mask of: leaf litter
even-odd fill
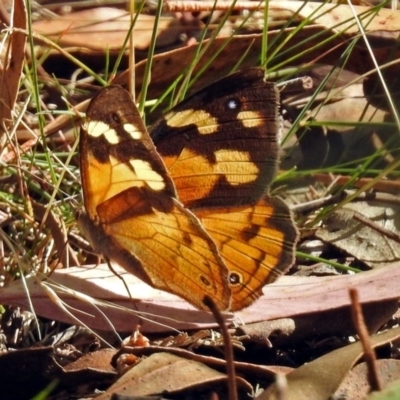
[[[179,299],[149,290],[133,278],[130,286],[134,298],[139,297],[142,301],[134,303],[105,268],[82,268],[54,269],[48,278],[9,281],[6,263],[4,288],[0,292],[1,302],[4,306],[1,322],[2,337],[0,362],[2,398],[31,398],[57,379],[49,399],[89,397],[97,390],[106,390],[101,398],[109,398],[111,394],[148,395],[169,392],[168,398],[182,398],[186,392],[206,397],[214,390],[222,399],[227,397],[225,364],[220,338],[207,329],[217,328],[212,316],[190,308]],[[250,393],[260,399],[272,399],[284,392],[286,399],[368,398],[370,389],[364,363],[357,364],[364,351],[356,338],[350,315],[350,303],[346,288],[357,286],[367,326],[371,334],[370,340],[377,348],[378,368],[384,382],[398,380],[398,355],[397,300],[400,296],[397,286],[399,243],[384,230],[398,235],[397,206],[395,202],[378,201],[352,201],[314,225],[310,223],[317,217],[318,207],[296,215],[303,233],[302,248],[306,249],[311,240],[319,239],[323,250],[318,256],[365,271],[355,275],[344,273],[340,276],[298,277],[294,272],[265,289],[265,296],[254,306],[226,319],[236,340],[235,365],[239,379],[239,399]],[[318,199],[338,188],[335,174],[328,171],[332,166],[367,157],[378,150],[382,152],[374,166],[383,168],[395,160],[398,152],[397,132],[387,107],[372,88],[380,83],[373,73],[361,85],[351,86],[349,71],[357,77],[370,71],[371,64],[363,46],[358,42],[344,69],[332,81],[332,90],[322,91],[303,121],[324,122],[323,128],[311,125],[296,131],[296,140],[285,143],[282,165],[286,169],[317,170],[294,181],[278,179],[276,191],[294,205]],[[279,21],[278,12],[295,12],[295,22],[307,19],[308,25],[296,34],[295,24],[268,33],[272,53],[277,47],[273,38],[279,38],[288,59],[297,53],[296,65],[314,64],[315,60],[330,67],[341,57],[345,43],[359,33],[352,23],[353,16],[348,5],[325,5],[309,2],[274,2],[270,3],[272,19]],[[120,51],[124,37],[108,33],[115,30],[104,17],[127,15],[120,10],[96,8],[95,14],[89,10],[55,17],[53,21],[37,21],[37,33],[48,34],[38,26],[59,26],[62,19],[68,24],[50,37],[79,58],[91,55],[91,63],[97,66],[105,51]],[[160,27],[161,35],[170,41],[159,40],[159,54],[155,55],[149,96],[158,97],[193,58],[196,47],[190,45],[204,25],[205,15],[191,14],[192,26],[183,28],[191,11],[182,19],[167,17]],[[398,11],[383,9],[372,15],[369,7],[359,6],[356,13],[370,23],[365,25],[370,36],[381,40],[378,46],[371,41],[379,65],[398,57],[398,49],[392,45],[398,33]],[[223,49],[213,64],[215,70],[228,72],[233,60],[248,51],[242,67],[251,66],[259,56],[262,40],[258,25],[254,18],[246,36],[236,37],[227,43],[224,35],[211,42],[208,55]],[[284,132],[291,130],[313,91],[305,91],[285,100]],[[133,340],[136,347],[121,350],[125,356],[118,369],[117,351],[103,346],[105,342],[118,347],[121,341],[111,327],[124,336],[129,336],[137,324],[141,325],[139,333],[150,337]],[[45,134],[50,143],[52,133],[63,127],[65,141],[72,139],[71,117],[59,116],[45,127]],[[65,227],[61,224],[57,234],[57,219],[52,217],[44,227],[60,238],[53,253],[60,259],[71,250],[60,245],[65,239]],[[13,109],[17,83],[21,75],[20,64],[14,63],[8,72],[9,110]],[[50,72],[60,73],[60,57],[40,42],[36,56],[50,54],[44,67]],[[25,140],[36,127],[25,128],[19,125],[15,136],[21,140],[21,151],[29,151],[39,143],[36,138]],[[390,176],[376,181],[362,181],[370,188],[390,188],[390,192],[398,193],[397,180]],[[144,20],[142,36],[136,36],[137,44],[145,50],[150,42],[152,15]],[[48,298],[42,285],[50,283],[73,319]],[[18,215],[13,209],[12,218],[5,217],[2,222],[8,233],[18,228]],[[14,60],[22,60],[21,39],[16,33],[12,49]],[[136,68],[138,88],[142,85],[145,61],[139,61]],[[315,90],[326,77],[326,72],[318,77],[317,68],[311,68]],[[3,163],[14,161],[15,149],[10,147],[8,153],[3,152]],[[203,86],[215,76],[205,73],[194,85]],[[388,81],[394,80],[398,72],[396,66],[385,71]],[[315,36],[323,46],[314,50],[306,40]],[[14,1],[15,15],[25,15],[22,2]],[[44,91],[48,104],[55,99],[49,84]],[[355,129],[351,122],[369,122],[367,130]],[[367,175],[346,183],[353,190]],[[39,205],[34,218],[40,222],[45,216]],[[73,33],[80,21],[90,30]],[[236,26],[242,16],[237,12],[229,27]],[[206,55],[196,66],[200,70],[211,57]],[[79,104],[81,95],[74,93],[69,100]],[[127,83],[127,73],[116,78],[118,83]],[[39,321],[29,312],[31,300]],[[75,317],[86,324],[87,328],[77,327]],[[333,122],[347,122],[349,126],[337,127]],[[98,26],[86,22],[94,15]],[[102,34],[111,41],[106,46],[101,39]],[[255,389],[271,386],[260,395]],[[87,88],[88,82],[77,82],[78,87]],[[371,222],[367,224],[354,215],[360,215]],[[299,258],[297,264],[313,265]],[[129,370],[120,378],[117,371]],[[354,392],[354,384],[364,389]],[[27,302],[26,286],[31,296]],[[39,230],[41,223],[31,227]],[[177,349],[176,345],[192,350]]]

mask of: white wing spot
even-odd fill
[[[237,101],[232,99],[228,101],[227,106],[230,110],[235,110],[237,109],[239,105]]]
[[[123,127],[127,133],[131,136],[131,138],[135,140],[140,139],[141,139],[142,135],[141,131],[134,125],[127,123],[123,125]]]
[[[116,131],[113,129],[107,124],[101,121],[90,121],[85,124],[84,128],[88,134],[89,136],[93,137],[98,138],[103,135],[107,141],[111,144],[118,144],[119,142],[119,137]]]
[[[146,161],[137,159],[135,160],[131,160],[130,163],[133,168],[138,179],[144,182],[152,189],[158,191],[162,191],[165,187],[165,183],[163,177],[151,168],[151,165]]]

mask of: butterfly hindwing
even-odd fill
[[[262,295],[262,288],[268,283],[272,282],[285,273],[288,267],[293,264],[294,258],[293,249],[297,239],[297,231],[293,223],[291,214],[286,204],[278,198],[266,196],[254,205],[231,207],[228,212],[224,207],[217,208],[197,209],[196,213],[208,233],[217,244],[218,250],[228,268],[230,274],[229,281],[232,292],[231,311],[237,311],[251,304]]]
[[[199,308],[205,308],[202,301],[205,295],[211,296],[222,310],[230,307],[230,289],[226,283],[228,279],[228,271],[219,254],[214,243],[202,226],[197,217],[177,200],[174,185],[144,126],[136,107],[125,90],[118,86],[110,86],[103,89],[93,98],[87,111],[87,120],[81,131],[80,146],[82,183],[86,212],[79,217],[79,224],[97,252],[114,261],[152,286],[181,296]]]
[[[180,200],[189,208],[224,206],[252,203],[266,192],[276,173],[279,148],[277,136],[278,128],[278,92],[274,83],[264,82],[264,71],[255,68],[238,72],[220,80],[197,93],[176,106],[152,127],[150,134],[172,177],[177,188]]]

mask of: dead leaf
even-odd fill
[[[68,393],[69,398],[78,398],[80,393],[90,393],[96,390],[104,390],[116,379],[117,373],[110,365],[110,361],[116,350],[108,349],[101,350],[87,354],[75,361],[60,369],[49,368],[46,374],[50,380],[58,380],[57,389],[58,393],[63,392]]]
[[[144,359],[130,369],[102,395],[96,398],[102,400],[110,399],[112,395],[145,396],[159,394],[166,392],[171,393],[178,392],[196,387],[208,386],[226,380],[226,375],[210,368],[200,362],[184,359],[172,354],[166,353],[155,353]]]
[[[294,13],[298,13],[300,18],[306,19],[310,19],[315,23],[323,25],[327,29],[333,29],[339,32],[344,32],[352,34],[358,34],[359,30],[358,26],[355,22],[355,17],[350,7],[346,4],[322,4],[319,2],[308,1],[305,3],[301,1],[271,1],[268,8],[289,10]],[[370,32],[383,30],[397,32],[400,30],[400,13],[396,10],[380,8],[378,13],[372,11],[370,6],[353,6],[355,13],[361,21],[365,31]]]
[[[6,400],[23,399],[30,399],[38,393],[51,382],[51,378],[47,376],[47,371],[51,370],[54,372],[61,372],[61,369],[53,359],[52,356],[54,350],[53,347],[43,347],[39,348],[21,349],[17,351],[12,351],[0,354],[0,372],[1,376],[0,385],[0,391],[2,399]]]
[[[370,392],[370,388],[367,377],[368,375],[367,367],[366,363],[360,363],[353,368],[345,377],[337,391],[335,392],[334,397],[338,399],[342,398],[346,398],[354,400],[365,400]],[[388,383],[395,381],[400,379],[400,361],[392,359],[382,359],[380,360],[376,360],[376,364],[380,380],[383,386],[386,387]]]
[[[318,238],[327,242],[344,251],[372,268],[377,267],[383,267],[400,259],[400,243],[368,225],[357,219],[355,214],[359,214],[365,218],[371,220],[371,224],[399,234],[397,227],[400,225],[400,208],[397,204],[380,201],[370,201],[366,202],[354,202],[347,204],[342,208],[324,220],[324,224],[322,228],[318,229],[315,234]]]
[[[250,340],[266,344],[271,340],[274,346],[279,347],[296,343],[302,342],[310,338],[339,337],[345,337],[357,335],[352,318],[350,307],[344,307],[338,309],[330,310],[326,310],[316,313],[310,313],[289,318],[261,322],[254,324],[249,323],[242,326],[238,327],[238,334],[248,335]],[[364,304],[362,308],[366,326],[370,333],[375,333],[393,316],[398,308],[398,300],[392,300],[390,301]]]
[[[342,381],[348,372],[361,357],[363,353],[362,344],[358,342],[331,352],[321,357],[316,360],[302,366],[291,372],[286,376],[287,384],[286,400],[325,400],[336,391]],[[400,328],[396,328],[384,333],[371,336],[371,341],[374,347],[381,346],[397,339],[400,337]],[[279,398],[274,388],[272,387],[260,395],[257,399],[262,400],[273,400]]]
[[[216,325],[211,313],[196,310],[182,299],[164,292],[153,289],[117,266],[113,268],[124,278],[136,300],[131,299],[125,294],[126,290],[120,278],[115,276],[105,264],[86,268],[78,267],[56,270],[46,282],[40,283],[33,278],[27,279],[27,286],[33,306],[38,315],[71,323],[77,322],[61,311],[57,303],[51,302],[41,285],[49,284],[62,300],[71,307],[69,311],[80,310],[75,312],[76,317],[94,329],[109,329],[102,313],[97,308],[106,314],[117,331],[128,332],[136,325],[140,324],[142,333],[157,332],[166,332],[173,328],[181,330],[212,328]],[[302,314],[340,308],[350,304],[347,288],[355,286],[359,289],[361,304],[400,298],[400,287],[397,282],[400,275],[400,264],[396,263],[384,268],[363,272],[358,274],[329,277],[283,277],[271,284],[264,287],[264,295],[250,307],[234,315],[226,314],[227,322],[249,323],[294,316]],[[28,307],[26,288],[20,281],[15,281],[0,290],[0,303]],[[94,299],[104,299],[105,303]],[[74,290],[79,292],[74,296]]]
[[[55,19],[38,21],[33,24],[33,31],[56,41],[59,45],[77,50],[84,53],[103,52],[107,50],[111,52],[119,52],[122,48],[131,23],[131,17],[129,12],[120,9],[108,7],[98,7],[59,16]],[[140,14],[135,25],[133,37],[134,44],[137,49],[144,50],[148,48],[151,40],[152,32],[155,21],[155,17],[150,15]],[[157,46],[164,46],[171,45],[177,42],[181,33],[180,24],[177,19],[170,17],[163,17],[160,22],[158,30]]]
[[[115,374],[115,370],[111,367],[111,358],[116,354],[116,350],[106,348],[86,354],[74,361],[68,364],[64,368],[65,372],[80,371],[88,369],[101,371]]]
[[[183,358],[205,364],[209,367],[225,373],[226,369],[226,361],[220,358],[198,354],[192,352],[184,349],[173,347],[149,346],[151,347],[126,347],[120,350],[113,358],[112,365],[116,367],[121,356],[128,354],[134,355],[138,357],[147,357],[156,353],[163,353],[167,352],[181,358]],[[291,368],[279,366],[267,366],[235,361],[234,363],[236,373],[241,376],[246,377],[250,380],[252,380],[256,378],[262,381],[273,381],[277,372],[278,371],[287,373],[287,372],[292,370]]]

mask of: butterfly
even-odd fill
[[[279,94],[275,85],[264,81],[264,72],[260,69],[248,69],[223,78],[180,103],[159,120],[148,132],[128,92],[119,86],[111,85],[100,90],[90,102],[80,136],[80,164],[85,211],[79,214],[79,225],[96,252],[115,262],[151,286],[180,296],[198,308],[205,309],[204,300],[206,295],[212,298],[221,310],[236,311],[248,306],[261,296],[263,285],[273,281],[290,267],[293,262],[297,231],[288,208],[282,200],[267,195],[268,189],[276,173],[279,155],[278,130],[279,121],[278,110]]]

